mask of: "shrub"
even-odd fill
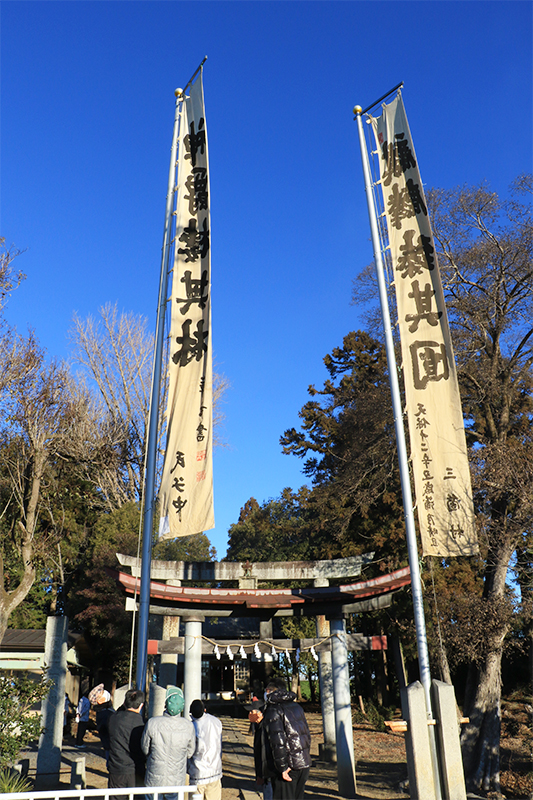
[[[41,714],[32,707],[39,703],[49,690],[49,682],[43,678],[40,682],[34,682],[25,675],[14,677],[8,673],[2,672],[0,676],[0,772],[5,772],[8,767],[12,766],[21,750],[31,743],[37,740],[41,732]]]
[[[0,770],[0,794],[21,793],[30,791],[32,787],[29,781],[15,770],[11,769]]]
[[[385,720],[389,720],[393,718],[393,710],[384,706],[376,705],[370,700],[365,700],[365,712],[363,713],[358,709],[352,710],[352,718],[353,722],[358,724],[367,723],[379,731],[386,731]]]

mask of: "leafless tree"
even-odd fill
[[[87,420],[92,429],[85,430],[85,439],[90,448],[92,464],[91,473],[109,506],[116,509],[128,501],[138,501],[141,497],[150,396],[153,338],[147,333],[145,320],[132,314],[118,313],[116,306],[108,304],[100,309],[98,319],[89,316],[84,322],[75,315],[71,338],[75,347],[74,360],[84,368],[79,380],[83,391],[96,387],[97,391],[92,393],[92,412]]]
[[[35,580],[35,558],[43,546],[41,531],[42,516],[46,514],[43,488],[48,470],[55,459],[68,457],[71,441],[87,409],[72,390],[72,383],[67,365],[57,362],[46,363],[44,354],[31,334],[27,339],[11,332],[0,339],[4,357],[0,387],[0,432],[2,444],[2,470],[4,478],[4,506],[1,510],[2,516],[9,515],[13,522],[10,539],[12,550],[19,561],[19,578],[13,588],[7,587],[3,546],[0,550],[0,642],[4,634],[10,614],[25,599]]]
[[[15,271],[13,267],[13,262],[15,258],[21,254],[21,251],[14,247],[8,248],[5,243],[5,238],[0,237],[0,312],[2,311],[11,292],[18,287],[25,276],[22,271]]]
[[[79,382],[83,393],[95,386],[98,391],[93,393],[92,410],[86,420],[91,429],[85,430],[85,441],[90,446],[89,471],[110,508],[118,508],[127,502],[140,500],[143,480],[150,400],[154,338],[147,330],[147,319],[132,313],[119,313],[116,305],[107,304],[100,309],[97,321],[92,317],[82,320],[75,316],[71,336],[74,347],[74,360],[84,368]],[[221,401],[228,384],[224,377],[215,376],[213,394],[215,430],[219,430],[222,420]],[[159,413],[162,420],[166,396],[166,382],[164,378]],[[161,425],[158,452],[162,454],[164,430]],[[215,444],[220,444],[220,437],[215,437]]]
[[[521,176],[512,187],[509,200],[505,202],[485,186],[460,188],[449,191],[434,190],[428,195],[457,359],[467,437],[471,447],[472,478],[484,560],[483,591],[476,608],[482,644],[471,661],[464,711],[470,720],[462,735],[465,771],[470,788],[499,791],[499,751],[502,648],[511,623],[511,610],[506,591],[506,577],[513,553],[533,535],[533,442],[531,423],[533,408],[533,283],[531,205],[522,201],[525,192],[531,191],[531,176]]]

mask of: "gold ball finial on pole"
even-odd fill
[[[177,98],[183,94],[183,90],[181,88],[177,88],[174,93]]]
[[[355,116],[362,114],[362,107],[358,105],[356,105],[355,107],[354,105],[353,112]]]

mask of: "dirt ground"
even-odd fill
[[[378,731],[369,724],[354,724],[354,746],[358,797],[367,800],[400,800],[408,797],[399,784],[407,778],[404,738],[404,734]],[[533,790],[533,767],[532,756],[533,734],[531,726],[532,707],[524,703],[503,702],[502,708],[501,773],[502,789],[507,800],[529,799]],[[223,800],[236,800],[243,797],[249,800],[259,799],[253,773],[252,737],[248,732],[248,721],[222,717],[223,727],[224,761]],[[107,772],[101,744],[95,732],[89,731],[85,738],[86,749],[81,751],[74,748],[74,736],[65,737],[63,748],[63,760],[60,779],[63,789],[69,785],[72,763],[82,755],[86,760],[87,788],[101,788],[107,786]],[[336,767],[318,761],[318,744],[323,741],[321,714],[307,709],[306,714],[311,729],[314,764],[306,791],[306,797],[328,800],[338,797]],[[20,755],[30,760],[30,779],[35,776],[36,748]]]
[[[405,750],[403,734],[376,732],[362,725],[356,725],[354,729],[354,745],[356,761],[356,773],[358,797],[367,800],[400,800],[409,796],[400,790],[399,783],[406,777]],[[245,720],[222,717],[223,729],[223,763],[224,771],[222,800],[260,800],[254,777],[253,754],[253,737],[249,732],[249,722]],[[97,733],[89,729],[84,738],[85,749],[79,750],[74,746],[76,726],[73,726],[73,736],[66,737],[63,743],[61,772],[60,776],[61,788],[68,788],[73,763],[80,758],[85,758],[87,788],[102,788],[107,786],[107,773],[103,751]],[[312,754],[314,763],[306,790],[306,797],[322,800],[332,800],[340,797],[338,792],[336,766],[318,761],[319,743],[323,741],[322,722],[320,713],[308,711],[307,716],[312,736]],[[36,748],[20,755],[30,759],[30,778],[35,777]]]
[[[533,798],[533,706],[528,703],[503,700],[502,705],[501,762],[501,782],[502,790],[508,798]]]

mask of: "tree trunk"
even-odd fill
[[[470,720],[463,730],[461,738],[462,753],[467,787],[470,791],[493,791],[500,794],[501,667],[503,643],[510,627],[510,618],[505,613],[503,607],[507,567],[514,548],[512,540],[510,536],[498,550],[490,552],[487,561],[490,566],[485,577],[484,597],[492,617],[497,622],[487,638],[485,655],[479,665],[471,664],[467,685],[468,690],[465,697],[464,713]]]
[[[290,690],[296,694],[298,697],[299,684],[298,673],[295,669],[293,664],[293,671],[291,675],[290,688]]]
[[[389,696],[388,673],[388,667],[386,659],[386,650],[377,651],[376,657],[377,661],[376,674],[376,693],[377,701],[380,706],[384,706],[388,705]]]
[[[14,609],[23,601],[29,592],[33,584],[35,577],[35,571],[32,562],[24,558],[24,574],[19,584],[15,590],[7,592],[2,588],[0,590],[0,644],[4,636],[8,626],[9,618]]]
[[[490,650],[480,671],[475,696],[472,703],[464,708],[464,713],[470,720],[463,730],[461,738],[463,761],[468,791],[492,791],[500,792],[500,743],[501,709],[500,703],[501,693],[501,647],[496,651]]]
[[[309,669],[307,674],[309,684],[310,698],[311,703],[316,703],[316,689],[314,677],[311,669]]]
[[[21,534],[20,555],[23,567],[23,574],[18,586],[13,591],[6,591],[4,582],[3,561],[1,562],[0,609],[0,643],[3,638],[7,629],[9,618],[14,609],[20,605],[29,592],[35,580],[34,551],[33,537],[37,523],[41,482],[45,463],[45,450],[36,448],[29,481],[28,501],[25,511],[25,522],[19,520],[18,524]]]

